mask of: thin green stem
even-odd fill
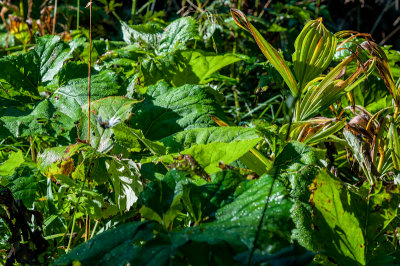
[[[68,253],[70,249],[71,244],[74,231],[75,224],[76,218],[76,213],[74,210],[73,223],[72,221],[72,226],[70,234],[70,236],[68,244],[66,251],[66,253]]]
[[[133,0],[132,3],[131,18],[131,23],[133,24],[136,13],[137,0]]]
[[[96,221],[92,231],[90,239],[91,238],[93,238],[96,230],[99,223],[99,222],[97,219]]]
[[[90,16],[89,17],[89,52],[88,71],[88,128],[87,143],[90,144],[91,121],[91,69],[92,49],[92,0],[90,0],[89,5]]]
[[[77,20],[76,25],[77,23],[77,28],[75,29],[79,30],[79,26],[80,14],[80,0],[77,0]]]

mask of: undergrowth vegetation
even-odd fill
[[[52,23],[53,5],[35,6],[30,0],[30,11],[6,1],[0,1],[10,14],[0,34],[1,57],[0,64],[0,264],[107,265],[348,265],[394,265],[399,262],[400,144],[399,136],[400,89],[399,52],[375,44],[370,35],[351,31],[331,32],[315,14],[328,12],[312,5],[294,6],[289,2],[272,4],[260,13],[247,15],[226,1],[198,2],[180,9],[180,16],[166,21],[163,12],[153,12],[153,0],[138,9],[133,4],[130,21],[121,19],[116,10],[122,5],[111,1],[96,1],[67,14],[70,3],[58,3],[63,33],[55,34],[60,27]],[[79,26],[80,19],[94,20],[93,29]],[[106,30],[103,25],[114,28],[106,39],[100,34]],[[32,21],[30,12],[39,14],[40,18]],[[266,10],[270,18],[267,22],[261,18]]]

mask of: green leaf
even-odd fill
[[[130,118],[133,105],[139,102],[138,101],[119,96],[112,96],[91,102],[91,132],[90,143],[92,147],[103,153],[109,151],[113,145],[111,137],[112,137],[112,132],[111,128],[121,123]],[[79,129],[80,138],[83,139],[87,138],[88,132],[88,120],[87,116],[88,108],[88,104],[82,106],[82,111],[85,115],[85,117],[81,119]]]
[[[61,86],[66,83],[70,80],[80,78],[86,78],[88,75],[88,66],[86,63],[78,61],[79,62],[69,61],[59,70],[57,74],[58,82],[58,86]],[[92,75],[95,74],[93,69],[92,71]]]
[[[11,152],[7,160],[1,163],[0,166],[0,176],[9,176],[13,174],[15,170],[16,169],[21,166],[24,162],[25,161],[21,150],[18,150],[18,152]]]
[[[129,162],[120,161],[115,159],[108,162],[108,171],[112,184],[115,196],[115,201],[117,205],[119,210],[124,210],[128,211],[136,202],[140,193],[144,189],[137,169],[135,171],[134,167],[136,167],[132,161],[130,166]]]
[[[236,160],[240,158],[256,145],[262,138],[257,138],[251,140],[233,141],[229,143],[217,142],[210,143],[206,144],[200,144],[194,145],[187,149],[180,151],[180,154],[189,155],[193,157],[196,161],[206,172],[210,174],[216,172],[220,170],[219,163],[222,162],[225,164],[229,164]],[[174,162],[174,155],[166,155],[156,159],[163,161],[164,163],[171,164]]]
[[[262,226],[259,241],[257,245],[260,249],[272,253],[280,249],[289,245],[289,239],[290,233],[293,227],[290,216],[290,210],[292,204],[284,185],[278,181],[273,182],[273,177],[265,175],[256,180],[246,181],[239,185],[234,195],[235,199],[232,203],[228,204],[221,208],[216,213],[216,222],[202,225],[205,228],[210,228],[224,230],[224,232],[237,235],[237,241],[242,243],[251,249],[257,229],[271,185],[273,186],[268,208],[265,213],[264,222]]]
[[[133,255],[137,255],[137,251],[141,249],[137,246],[142,241],[146,242],[152,239],[158,227],[155,223],[139,223],[128,223],[120,226],[112,230],[106,231],[102,234],[98,235],[74,249],[69,253],[61,257],[55,261],[54,265],[66,265],[71,264],[75,261],[78,261],[84,265],[91,264],[98,264],[110,257],[117,259],[123,264],[129,261],[129,258]],[[121,247],[126,253],[122,256],[121,252],[116,253]],[[128,250],[134,252],[134,254],[129,254]]]
[[[178,55],[179,65],[178,63],[179,68],[177,69],[176,73],[173,77],[172,81],[175,86],[180,86],[186,84],[203,84],[207,83],[211,75],[226,66],[245,59],[245,57],[240,55],[226,53],[222,55],[217,55],[213,53],[209,53],[199,50],[193,51],[186,51],[182,52]]]
[[[163,144],[159,142],[151,141],[145,138],[141,130],[137,130],[130,128],[123,124],[120,124],[112,128],[112,130],[115,136],[116,141],[125,147],[131,149],[135,151],[141,151],[141,146],[139,141],[148,149],[155,155],[164,155],[166,152],[165,148]]]
[[[380,182],[373,189],[367,184],[360,188],[349,186],[336,179],[324,171],[320,172],[309,187],[312,196],[306,199],[307,194],[303,188],[304,194],[300,193],[297,195],[303,195],[302,201],[307,204],[310,199],[312,208],[312,216],[304,210],[296,209],[297,213],[304,212],[304,218],[310,220],[298,229],[308,233],[308,238],[303,240],[313,242],[307,245],[311,249],[323,250],[340,265],[376,265],[376,263],[389,264],[393,263],[394,259],[395,248],[384,235],[393,232],[398,224],[396,220],[398,204],[399,190],[386,187]]]
[[[225,143],[229,143],[237,141],[257,139],[260,137],[256,134],[256,130],[252,128],[234,127],[209,127],[203,128],[191,129],[179,132],[167,137],[160,140],[167,148],[167,153],[173,153],[181,151],[189,148],[197,144],[207,144],[217,142]]]
[[[148,47],[154,49],[158,48],[158,40],[163,30],[159,25],[150,23],[146,24],[138,25],[130,25],[120,20],[122,32],[122,36],[124,41],[129,44],[142,43]]]
[[[38,39],[34,49],[34,51],[37,56],[39,60],[41,82],[45,82],[53,80],[54,77],[62,67],[64,62],[68,59],[72,57],[72,51],[70,47],[61,40],[60,36],[54,35],[46,35]]]
[[[46,133],[51,130],[48,124],[49,121],[53,116],[55,110],[51,102],[46,99],[46,100],[38,103],[37,105],[29,114],[17,116],[5,116],[1,117],[1,121],[3,121],[3,125],[14,137],[35,136]]]
[[[328,31],[322,23],[322,18],[314,20],[307,23],[295,41],[295,51],[293,55],[293,59],[294,71],[298,80],[300,90],[311,80],[315,78],[327,68],[332,60],[336,49],[337,39],[332,33]]]
[[[121,21],[123,35],[123,39],[129,44],[132,44],[136,42],[143,42],[147,47],[152,49],[159,55],[171,53],[175,51],[185,49],[188,41],[199,39],[198,27],[195,20],[190,17],[183,17],[175,20],[166,27],[164,32],[161,27],[154,24],[149,24],[130,26]]]
[[[134,115],[130,121],[133,128],[141,129],[145,137],[151,140],[157,140],[170,135],[179,131],[194,128],[209,127],[215,123],[210,116],[225,117],[215,97],[215,93],[211,88],[204,86],[185,85],[177,88],[170,87],[164,82],[160,82],[155,86],[150,86],[148,90],[144,96],[145,100],[143,102],[136,104],[133,110]]]
[[[188,41],[200,39],[198,30],[198,26],[195,19],[191,17],[183,17],[175,20],[166,27],[160,38],[159,46],[157,52],[159,54],[164,54],[171,53],[175,51],[185,49]]]
[[[183,182],[187,179],[184,173],[178,171],[172,170],[161,180],[157,179],[148,184],[141,194],[139,204],[142,206],[140,212],[144,218],[160,222],[167,228],[171,227],[176,217],[181,213],[182,209],[180,201],[182,194],[181,182]]]
[[[193,183],[183,184],[183,190],[182,201],[185,208],[193,218],[196,223],[200,223],[201,221],[209,216],[213,216],[218,209],[231,201],[231,197],[237,186],[245,179],[237,173],[230,171],[222,171],[211,175],[211,182],[203,185],[198,186]]]
[[[57,73],[62,67],[64,62],[71,57],[72,51],[70,47],[62,41],[60,37],[55,35],[48,35],[37,39],[37,44],[33,50],[25,54],[13,55],[0,59],[0,67],[2,70],[0,74],[0,78],[1,82],[12,86],[13,89],[20,92],[38,96],[38,87],[40,84],[44,84],[52,80]]]
[[[233,18],[237,25],[251,33],[260,49],[264,55],[268,60],[280,74],[291,91],[293,96],[297,96],[299,89],[295,78],[292,72],[282,57],[271,44],[267,42],[254,26],[250,23],[243,12],[239,10],[235,9],[231,9],[231,13]]]
[[[184,51],[173,54],[168,53],[167,55],[146,59],[142,61],[141,68],[146,85],[155,84],[160,80],[164,80],[170,82],[175,86],[181,86],[185,84],[204,84],[212,80],[212,75],[222,68],[226,66],[245,59],[246,57],[242,55],[229,54],[229,53],[219,55],[214,53],[207,52],[200,50],[192,50],[188,51]]]
[[[353,89],[369,76],[374,69],[375,64],[374,61],[368,61],[351,73],[349,77],[344,80],[338,79],[342,71],[345,71],[347,66],[354,60],[354,56],[350,56],[344,60],[330,71],[326,76],[316,78],[308,83],[303,90],[304,94],[299,105],[296,109],[296,121],[304,121],[317,115],[327,108],[343,95]]]
[[[272,178],[268,176],[263,176],[259,180],[247,181],[236,192],[236,202],[226,205],[225,210],[220,213],[221,220],[181,230],[165,232],[156,222],[144,223],[135,222],[122,225],[112,230],[102,233],[63,256],[56,261],[54,265],[65,265],[77,261],[83,264],[124,264],[131,263],[137,265],[175,265],[192,264],[210,265],[227,264],[231,265],[240,264],[243,259],[241,255],[245,252],[250,252],[257,228],[258,220],[267,196],[269,188],[272,184]],[[283,185],[277,182],[274,187],[272,196],[271,207],[267,212],[265,220],[257,247],[264,257],[257,256],[257,263],[277,261],[280,255],[265,257],[265,256],[291,244],[285,238],[290,231],[291,226],[289,212],[291,204]],[[153,209],[147,208],[145,214],[149,210],[158,213],[158,209],[168,208],[173,198],[179,191],[177,183],[181,180],[179,176],[175,176],[177,182],[169,178],[164,180],[159,184],[152,187],[155,191],[167,193],[147,193],[154,200]]]
[[[82,115],[81,106],[85,105],[88,101],[87,92],[87,78],[76,78],[68,81],[55,91],[53,95],[50,99],[51,103],[55,106],[57,110],[71,118],[74,121],[78,121]],[[108,96],[115,95],[115,96],[124,94],[121,90],[121,79],[114,73],[110,71],[102,71],[101,73],[92,75],[91,82],[91,100],[94,101]]]
[[[20,54],[16,56],[11,55],[0,59],[0,67],[2,70],[0,73],[0,81],[3,86],[11,85],[11,89],[15,89],[17,92],[22,93],[29,95],[33,95],[38,96],[38,90],[37,88],[40,82],[40,75],[39,60],[34,52],[32,52],[25,54]]]

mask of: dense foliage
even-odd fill
[[[0,103],[0,264],[106,265],[215,265],[394,265],[399,262],[400,144],[399,135],[400,89],[399,52],[374,44],[370,35],[351,31],[331,32],[315,14],[328,12],[306,3],[298,7],[289,2],[272,4],[260,14],[245,14],[226,1],[198,2],[182,9],[179,17],[167,20],[164,13],[153,11],[155,1],[149,1],[138,10],[133,5],[130,21],[121,19],[116,11],[122,4],[103,0],[76,9],[78,13],[66,13],[69,3],[60,3],[60,24],[65,22],[63,34],[51,34],[53,5],[36,6],[30,1],[30,12],[40,14],[34,23],[15,18],[31,17],[22,3],[19,7],[5,1],[3,6],[11,13],[0,35]],[[80,19],[96,21],[93,30],[79,26]],[[104,39],[105,25],[111,26],[109,38]],[[268,22],[260,18],[266,10],[271,17]]]

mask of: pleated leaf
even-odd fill
[[[296,116],[296,121],[304,121],[313,117],[328,107],[344,94],[352,90],[366,78],[372,71],[374,67],[374,61],[368,61],[361,66],[345,80],[338,79],[346,69],[347,65],[355,58],[351,56],[344,60],[327,74],[326,76],[317,78],[309,82],[306,86],[307,90],[301,100]],[[363,76],[359,78],[360,74]]]
[[[248,20],[245,14],[239,10],[235,9],[231,9],[231,13],[233,18],[237,25],[251,33],[262,52],[268,60],[273,66],[280,74],[291,91],[294,97],[297,95],[299,90],[294,76],[292,72],[282,57],[272,45],[266,41],[258,31]]]
[[[336,50],[337,40],[335,36],[331,32],[326,29],[322,23],[322,17],[307,23],[295,41],[295,50],[293,57],[294,72],[299,83],[299,88],[301,89],[311,80],[315,78],[326,69],[332,60]]]

